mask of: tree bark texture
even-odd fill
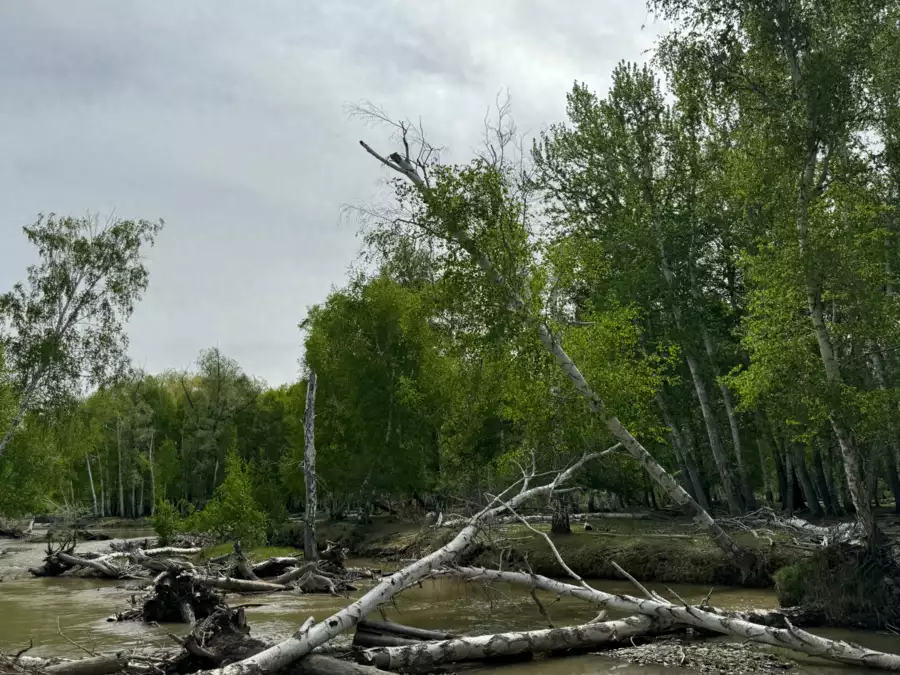
[[[304,419],[304,457],[303,466],[305,482],[306,499],[304,535],[304,557],[308,560],[316,560],[318,556],[316,540],[317,488],[315,434],[315,405],[317,378],[315,371],[310,369],[307,385],[306,404]]]
[[[404,646],[380,647],[365,650],[359,657],[363,663],[385,669],[418,672],[429,672],[443,664],[486,659],[527,653],[538,654],[562,650],[583,649],[626,640],[658,630],[661,623],[644,616],[638,615],[619,620],[577,626],[457,638],[448,640],[421,642]],[[671,625],[671,621],[666,621],[664,625]]]

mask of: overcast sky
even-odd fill
[[[478,145],[485,113],[499,91],[509,88],[518,129],[535,133],[564,117],[566,93],[577,79],[602,92],[608,88],[610,72],[619,60],[644,60],[659,30],[640,0],[244,0],[76,0],[60,1],[2,0],[0,12],[0,290],[22,278],[33,254],[20,230],[40,212],[116,214],[124,218],[164,218],[167,226],[149,255],[150,287],[129,325],[134,361],[151,372],[190,366],[202,348],[217,345],[249,371],[275,385],[295,380],[302,351],[298,321],[335,286],[342,285],[359,249],[358,224],[342,217],[342,205],[372,202],[384,171],[357,146],[360,138],[389,153],[388,131],[368,128],[346,116],[345,104],[369,99],[395,116],[421,116],[432,140],[448,148],[447,159],[465,161]]]

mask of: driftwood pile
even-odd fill
[[[798,624],[817,621],[816,616],[797,612],[727,612],[704,603],[692,606],[673,593],[670,599],[648,590],[618,567],[623,576],[632,580],[641,597],[606,593],[593,588],[568,567],[548,536],[544,535],[562,570],[575,580],[571,584],[533,574],[530,570],[471,568],[459,563],[476,542],[481,531],[507,516],[532,527],[515,509],[542,496],[549,496],[589,461],[605,453],[588,453],[548,483],[531,488],[533,473],[529,473],[468,520],[452,540],[434,552],[381,579],[365,594],[321,622],[310,617],[292,636],[274,645],[250,638],[242,608],[227,608],[218,592],[322,591],[336,593],[348,587],[343,551],[331,544],[317,563],[290,558],[277,558],[250,565],[237,544],[232,554],[210,561],[202,568],[185,559],[189,553],[182,549],[137,549],[88,558],[69,550],[50,551],[42,571],[86,569],[106,577],[125,578],[136,570],[153,575],[153,589],[140,608],[142,617],[148,601],[157,598],[160,615],[192,624],[189,636],[179,639],[181,652],[151,664],[127,660],[127,667],[135,672],[187,673],[202,670],[210,675],[244,675],[261,672],[318,672],[374,674],[388,670],[431,672],[458,664],[605,649],[664,634],[689,631],[695,636],[726,635],[844,663],[900,672],[900,657],[804,632]],[[535,600],[538,591],[580,599],[601,610],[595,620],[584,625],[474,636],[430,632],[367,619],[405,589],[431,578],[449,576],[484,585],[514,583],[530,589]],[[95,663],[56,665],[55,675],[103,675],[123,669],[120,655],[112,655],[100,667]],[[336,636],[356,628],[355,646],[344,651],[359,663],[321,663]],[[844,528],[811,534],[844,541],[854,536]],[[607,621],[606,610],[622,612],[626,618]],[[546,609],[536,602],[542,616]]]

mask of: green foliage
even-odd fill
[[[162,222],[113,220],[101,227],[93,219],[59,218],[52,214],[40,217],[33,225],[24,228],[25,235],[38,251],[41,263],[28,267],[26,280],[0,296],[0,320],[4,329],[0,337],[14,375],[14,382],[23,405],[64,400],[87,377],[92,384],[102,384],[121,374],[126,365],[128,341],[123,327],[148,284],[148,276],[143,257],[146,247],[151,246],[162,227]]]
[[[777,570],[773,576],[776,592],[780,606],[785,607],[792,607],[799,606],[805,598],[803,577],[806,572],[801,566],[795,564],[786,566]]]
[[[225,479],[221,485],[216,488],[213,498],[206,505],[203,510],[196,513],[188,522],[198,531],[210,533],[220,541],[238,541],[249,547],[264,544],[266,540],[267,517],[253,497],[252,482],[247,464],[233,451],[227,455],[225,475]]]
[[[162,499],[157,502],[151,522],[158,537],[160,546],[168,546],[171,542],[174,536],[181,528],[181,520],[175,506],[168,500]]]
[[[783,606],[802,606],[819,609],[831,625],[844,625],[873,630],[880,625],[892,624],[900,618],[900,594],[896,581],[900,576],[900,569],[887,550],[868,551],[860,547],[834,545],[822,548],[792,565],[781,568],[774,575],[779,603]]]

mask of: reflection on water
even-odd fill
[[[34,640],[33,655],[75,655],[67,637],[95,651],[142,645],[173,646],[165,632],[183,633],[184,626],[150,626],[137,622],[106,622],[106,617],[129,606],[130,598],[138,593],[139,582],[71,578],[35,579],[26,574],[27,567],[40,564],[44,545],[0,540],[0,548],[9,552],[0,558],[0,591],[0,650],[19,649]],[[428,581],[408,591],[384,612],[390,619],[422,627],[477,633],[546,628],[532,601],[523,588],[505,584],[491,589],[450,579]],[[347,604],[347,599],[321,595],[280,594],[228,598],[231,605],[265,603],[259,607],[248,607],[247,613],[254,635],[276,638],[289,634],[310,615],[320,621]],[[630,666],[605,657],[591,655],[561,659],[550,659],[481,671],[511,675],[584,675],[605,673],[659,675],[675,670],[654,666]],[[595,617],[598,609],[578,600],[544,594],[541,599],[557,626],[585,622]],[[777,603],[771,590],[750,589],[716,589],[711,600],[720,607],[773,608]],[[822,631],[831,637],[842,637],[876,649],[900,652],[900,637],[843,631]],[[803,670],[814,675],[851,674],[855,669],[826,666],[812,659]],[[700,602],[710,589],[686,585],[669,586],[688,602]],[[607,592],[632,594],[634,589],[626,582],[598,581],[592,585]],[[106,550],[109,542],[85,542],[83,550]],[[667,596],[666,585],[646,584]],[[367,590],[363,588],[350,597],[357,597]],[[688,669],[676,669],[682,674],[693,672]]]

